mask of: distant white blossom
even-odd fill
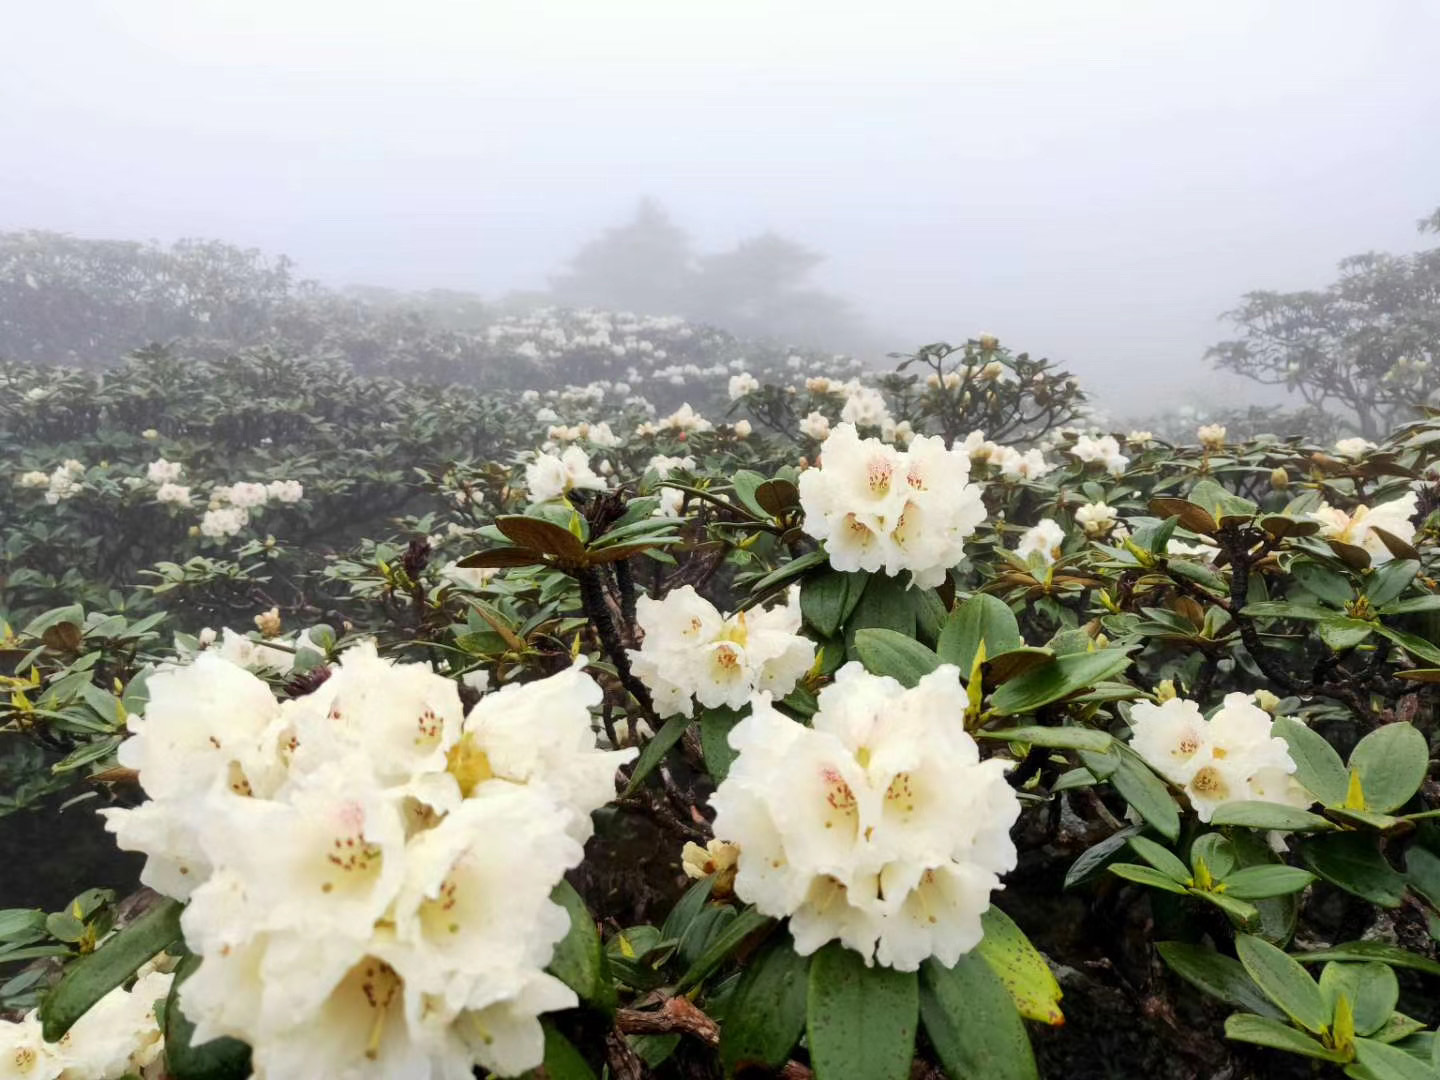
[[[731,400],[736,401],[760,389],[760,381],[748,372],[741,373],[731,376],[728,382],[728,392]]]
[[[1320,535],[1329,539],[1363,548],[1370,556],[1372,564],[1384,563],[1392,558],[1392,553],[1375,530],[1380,530],[1407,544],[1412,544],[1416,530],[1413,519],[1418,512],[1417,493],[1411,491],[1397,499],[1371,507],[1360,505],[1349,513],[1324,503],[1308,516],[1321,524]]]
[[[1066,538],[1065,530],[1054,520],[1048,517],[1042,519],[1023,533],[1016,549],[1016,555],[1028,559],[1031,554],[1038,554],[1046,565],[1052,564],[1060,558],[1062,546]]]
[[[590,468],[589,459],[583,450],[576,446],[569,446],[560,454],[539,453],[533,462],[526,467],[525,474],[528,496],[531,502],[543,502],[558,499],[576,489],[604,490],[606,482]]]
[[[823,442],[829,436],[831,429],[830,420],[818,411],[812,411],[798,423],[801,433],[814,440]]]
[[[1120,452],[1118,441],[1112,436],[1108,435],[1097,438],[1082,434],[1070,449],[1071,453],[1083,463],[1101,463],[1111,475],[1121,475],[1129,464],[1129,458]]]
[[[180,479],[183,473],[183,464],[179,462],[171,462],[161,457],[147,466],[147,478],[150,483],[158,486],[166,484],[174,484]]]

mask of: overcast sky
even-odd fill
[[[1340,257],[1360,250],[1416,248],[1415,220],[1440,206],[1440,2],[1387,0],[1073,2],[698,0],[6,0],[0,43],[0,228],[39,227],[116,238],[216,237],[294,256],[304,273],[327,282],[472,289],[491,294],[540,285],[582,238],[628,215],[639,194],[657,196],[706,249],[773,228],[828,254],[820,283],[848,295],[898,347],[985,332],[1070,364],[1117,408],[1154,409],[1160,386],[1197,399],[1226,394],[1200,357],[1225,332],[1216,317],[1249,288],[1323,285]]]

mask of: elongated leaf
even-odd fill
[[[1315,880],[1314,874],[1299,868],[1279,865],[1267,866],[1255,866],[1233,871],[1224,881],[1227,896],[1242,900],[1259,900],[1298,892]]]
[[[1349,761],[1350,767],[1358,773],[1365,800],[1364,810],[1383,813],[1399,808],[1417,791],[1426,774],[1428,763],[1428,746],[1425,737],[1409,723],[1397,722],[1382,726],[1363,737],[1352,751]]]
[[[1189,867],[1167,848],[1143,836],[1135,836],[1130,839],[1130,847],[1146,861],[1149,865],[1182,885],[1189,884],[1192,875]]]
[[[1008,605],[998,598],[985,593],[977,593],[956,607],[946,620],[940,632],[936,650],[943,662],[953,663],[965,674],[971,670],[979,646],[983,640],[987,658],[1024,646],[1016,618]]]
[[[1246,800],[1223,804],[1215,809],[1210,822],[1215,825],[1236,825],[1254,828],[1287,831],[1321,831],[1335,828],[1331,823],[1315,814],[1286,805],[1255,800]]]
[[[1395,559],[1380,566],[1367,576],[1364,592],[1372,607],[1379,609],[1384,613],[1395,613],[1390,603],[1403,592],[1416,577],[1420,569],[1420,564],[1417,560]],[[1420,600],[1434,599],[1434,597],[1419,597]],[[1422,607],[1414,610],[1426,610]]]
[[[96,1001],[131,977],[140,966],[181,938],[179,918],[183,905],[167,898],[114,935],[97,950],[72,964],[58,983],[43,1000],[39,1011],[45,1040],[57,1042]]]
[[[536,518],[520,515],[510,515],[497,518],[495,524],[502,534],[514,544],[534,551],[568,560],[579,560],[584,558],[585,547],[579,538],[562,526]]]
[[[1435,1080],[1440,1070],[1426,1064],[1403,1050],[1372,1039],[1361,1038],[1356,1040],[1356,1055],[1360,1063],[1378,1080]]]
[[[881,574],[872,574],[845,627],[846,650],[855,655],[855,634],[862,629],[881,629],[893,631],[905,638],[915,639],[917,631],[916,600],[898,579]]]
[[[1120,752],[1118,766],[1109,779],[1112,785],[1141,816],[1162,835],[1173,841],[1179,837],[1180,823],[1178,809],[1166,786],[1138,757],[1127,749]]]
[[[1129,826],[1093,845],[1080,855],[1068,869],[1062,887],[1068,889],[1093,877],[1098,873],[1124,849],[1130,837],[1139,832],[1139,826]]]
[[[806,1031],[812,1066],[818,1080],[908,1080],[918,1020],[918,980],[916,972],[902,972],[879,966],[867,968],[859,954],[833,941],[812,956],[808,982]],[[1007,1007],[1014,1013],[1014,1006],[995,981]],[[983,961],[976,958],[975,964],[993,979]]]
[[[1100,752],[1108,750],[1114,742],[1113,737],[1106,732],[1074,726],[1047,727],[1043,726],[1021,726],[1013,728],[991,731],[982,730],[974,732],[975,737],[1029,744],[1035,746],[1064,749],[1082,749]]]
[[[869,577],[866,573],[844,572],[829,570],[808,577],[801,586],[800,601],[804,620],[823,637],[835,637],[860,600]]]
[[[562,880],[551,893],[551,899],[565,909],[570,918],[570,926],[564,938],[556,945],[549,967],[550,971],[586,1001],[606,1010],[613,1009],[615,1004],[615,990],[607,972],[602,944],[594,921],[581,897],[567,881]]]
[[[855,635],[855,650],[865,667],[873,674],[891,676],[906,687],[914,687],[922,677],[940,666],[940,659],[934,652],[913,639],[891,630],[873,628],[859,630]]]
[[[729,734],[744,716],[741,712],[724,708],[703,710],[699,718],[702,753],[707,771],[717,783],[724,780],[737,753],[728,743]]]
[[[1295,779],[1311,792],[1326,806],[1344,804],[1349,777],[1344,762],[1326,739],[1303,723],[1288,717],[1279,717],[1272,724],[1272,733],[1286,740],[1290,755],[1296,766]]]
[[[245,1043],[233,1038],[221,1037],[199,1045],[193,1044],[194,1025],[184,1016],[180,1004],[180,987],[198,968],[202,958],[194,954],[186,954],[177,965],[164,1011],[164,1050],[167,1073],[175,1080],[244,1080],[251,1075],[251,1050]]]
[[[1191,889],[1187,891],[1191,896],[1209,903],[1225,912],[1240,928],[1256,929],[1260,916],[1258,908],[1249,902],[1229,896],[1228,894],[1205,890]]]
[[[727,1005],[720,1043],[721,1062],[728,1076],[745,1067],[777,1069],[786,1061],[805,1027],[809,958],[797,956],[788,933],[777,934],[759,953],[744,973]]]
[[[1249,1014],[1235,1014],[1226,1019],[1225,1030],[1227,1038],[1333,1062],[1340,1062],[1345,1059],[1342,1055],[1325,1047],[1318,1041],[1277,1020]]]
[[[666,755],[680,739],[691,722],[690,718],[678,714],[669,718],[644,746],[636,762],[635,769],[625,790],[626,795],[633,793],[660,764]]]
[[[1293,954],[1296,960],[1305,963],[1336,961],[1354,961],[1361,962],[1373,960],[1396,966],[1409,968],[1440,977],[1440,963],[1399,947],[1376,941],[1355,941],[1337,945],[1327,949]]]
[[[677,941],[685,935],[691,925],[706,907],[715,883],[714,874],[697,881],[685,891],[667,916],[661,928],[660,937],[662,941]]]
[[[1318,986],[1301,965],[1282,950],[1258,937],[1246,934],[1236,935],[1235,945],[1238,958],[1251,978],[1272,1001],[1277,1005],[1296,1023],[1310,1031],[1320,1035],[1328,1030],[1331,1012]]]
[[[1325,965],[1319,979],[1320,988],[1333,1008],[1339,1008],[1339,999],[1343,995],[1350,1004],[1353,1033],[1363,1036],[1369,1036],[1380,1030],[1393,1015],[1399,996],[1398,981],[1392,968],[1378,961],[1364,963],[1331,962]]]
[[[984,936],[975,950],[989,965],[1009,993],[1022,1017],[1054,1026],[1062,1025],[1065,1021],[1059,1005],[1063,993],[1045,958],[1014,922],[992,903],[982,916]]]
[[[1188,889],[1166,874],[1148,865],[1117,862],[1110,864],[1108,868],[1111,873],[1130,881],[1181,895],[1188,895]]]
[[[751,907],[743,910],[725,926],[724,930],[711,940],[678,982],[677,989],[686,990],[703,980],[734,953],[746,940],[759,934],[773,925],[774,920]]]
[[[1346,832],[1306,839],[1300,848],[1302,859],[1311,870],[1332,884],[1383,907],[1396,908],[1404,901],[1405,879],[1389,865],[1379,848],[1378,838],[1369,834]]]
[[[1032,712],[1040,707],[1117,676],[1129,667],[1130,659],[1125,649],[1103,649],[1088,653],[1079,653],[1056,657],[1047,663],[1012,679],[999,688],[992,697],[991,708],[996,715],[1004,716]]]
[[[595,1080],[595,1074],[578,1049],[548,1021],[542,1020],[544,1035],[543,1069],[547,1080]]]
[[[1440,664],[1440,647],[1414,634],[1406,632],[1381,624],[1377,624],[1376,631],[1407,650],[1416,656],[1433,664]]]
[[[1238,961],[1204,946],[1178,942],[1161,942],[1156,947],[1167,966],[1184,980],[1202,991],[1227,1003],[1275,1019],[1284,1019],[1284,1014],[1260,989]]]
[[[930,958],[921,966],[920,1013],[927,1035],[948,1075],[963,1080],[1036,1080],[1038,1073],[1023,1021],[1004,985],[988,964],[973,953],[962,955],[954,967],[947,968]]]

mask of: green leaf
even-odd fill
[[[1192,877],[1190,869],[1170,850],[1143,835],[1130,838],[1130,847],[1150,865],[1182,885],[1188,885]]]
[[[1440,649],[1430,642],[1416,635],[1381,624],[1377,624],[1374,630],[1399,645],[1414,655],[1433,664],[1440,663]]]
[[[1192,843],[1189,855],[1190,864],[1198,876],[1199,863],[1202,859],[1207,870],[1213,880],[1222,880],[1236,867],[1236,854],[1233,843],[1224,834],[1217,832],[1210,832],[1197,837]]]
[[[1081,749],[1099,752],[1107,751],[1115,741],[1112,736],[1103,731],[1075,726],[1022,726],[1014,728],[998,730],[980,730],[974,732],[975,737],[1021,743],[1050,748],[1067,749]]]
[[[685,891],[667,916],[660,930],[660,940],[678,942],[685,934],[696,919],[705,909],[715,882],[715,876],[711,875],[697,881]]]
[[[906,687],[914,687],[922,677],[938,668],[942,662],[934,652],[911,638],[890,630],[873,628],[856,631],[853,647],[867,670],[876,675],[891,676]]]
[[[869,578],[869,574],[840,572],[832,569],[808,577],[801,586],[800,599],[801,610],[805,621],[823,637],[832,637],[837,634],[860,600]]]
[[[0,910],[0,941],[30,935],[45,928],[46,914],[38,909],[13,908]]]
[[[683,992],[703,980],[736,951],[750,938],[771,927],[775,921],[752,907],[747,907],[728,923],[723,930],[711,940],[676,985]]]
[[[1137,755],[1124,748],[1119,754],[1119,765],[1109,779],[1113,786],[1135,811],[1163,836],[1173,841],[1179,837],[1180,822],[1178,809],[1166,786]]]
[[[164,1050],[167,1073],[176,1080],[243,1080],[251,1075],[251,1050],[245,1043],[233,1038],[221,1037],[199,1045],[193,1044],[194,1025],[183,1014],[180,1004],[180,987],[199,967],[202,958],[195,954],[186,954],[177,965],[163,1013],[164,1029]]]
[[[845,626],[846,651],[854,655],[856,633],[863,629],[883,629],[893,631],[905,638],[914,639],[917,635],[916,603],[899,579],[880,574],[871,574],[860,598]]]
[[[797,956],[788,933],[779,933],[765,946],[745,970],[726,1007],[725,1022],[721,1028],[720,1059],[728,1077],[747,1067],[774,1070],[784,1064],[805,1026],[809,958]]]
[[[1420,569],[1420,562],[1409,559],[1394,559],[1377,567],[1366,575],[1364,593],[1373,608],[1383,608],[1402,593],[1416,577]],[[1434,599],[1440,601],[1440,597],[1419,597],[1420,600]],[[1394,613],[1394,608],[1387,608],[1384,613]],[[1428,610],[1420,606],[1409,610]]]
[[[982,915],[983,938],[975,951],[983,958],[1005,987],[1022,1017],[1054,1026],[1063,1024],[1064,1018],[1059,1006],[1062,991],[1045,958],[1014,922],[993,903]]]
[[[593,919],[578,892],[566,881],[562,880],[552,891],[551,899],[565,909],[570,919],[570,926],[565,936],[556,946],[549,965],[549,970],[584,1000],[604,1010],[613,1010],[615,1003],[615,990],[607,972],[601,941]]]
[[[1315,876],[1306,870],[1289,866],[1274,865],[1270,866],[1254,866],[1233,871],[1224,881],[1226,895],[1243,900],[1259,900],[1298,892],[1315,880]]]
[[[546,1019],[542,1019],[544,1038],[543,1070],[546,1080],[595,1080],[595,1074],[578,1049]]]
[[[881,966],[867,967],[859,954],[833,941],[813,955],[810,966],[807,1001],[807,1041],[816,1080],[908,1080],[918,1020],[918,979],[915,972],[901,972]],[[989,974],[984,962],[976,958],[975,964]],[[1008,1008],[1015,1011],[1000,987]]]
[[[165,899],[113,936],[95,951],[73,963],[43,1001],[39,1010],[45,1040],[57,1042],[94,1003],[131,977],[138,968],[181,937],[179,917],[184,906],[173,900]]]
[[[932,958],[921,965],[920,1014],[928,1037],[948,1076],[984,1080],[1037,1080],[1038,1072],[1024,1023],[1004,985],[988,964],[973,953],[962,955],[953,967],[945,967]],[[906,1071],[893,1074],[897,1077],[908,1076],[908,1062]]]
[[[1288,717],[1278,717],[1272,724],[1272,734],[1283,738],[1287,743],[1290,755],[1296,766],[1295,779],[1326,805],[1342,805],[1345,801],[1348,783],[1348,775],[1344,762],[1326,739],[1303,723]]]
[[[1338,1053],[1325,1047],[1318,1041],[1277,1020],[1250,1014],[1233,1014],[1226,1020],[1225,1033],[1227,1038],[1334,1062],[1344,1062],[1344,1057]]]
[[[762,520],[770,518],[770,513],[756,500],[756,491],[767,479],[759,473],[749,470],[739,470],[731,476],[732,486],[741,503],[757,518]]]
[[[1334,609],[1343,610],[1354,597],[1354,588],[1349,577],[1326,565],[1306,559],[1295,562],[1291,567],[1290,574],[1303,589]]]
[[[1373,1075],[1374,1080],[1436,1080],[1440,1073],[1435,1067],[1427,1065],[1403,1050],[1372,1039],[1360,1038],[1355,1043],[1357,1060]]]
[[[1284,1013],[1265,996],[1238,961],[1204,946],[1180,942],[1160,942],[1156,947],[1166,965],[1180,977],[1203,992],[1232,1005],[1276,1019],[1283,1019]]]
[[[691,722],[690,718],[678,714],[669,718],[644,746],[637,760],[633,773],[624,793],[628,795],[636,791],[653,770],[658,767],[666,755],[680,739]]]
[[[1296,1023],[1314,1033],[1321,1034],[1328,1030],[1331,1012],[1318,986],[1299,963],[1277,947],[1254,935],[1238,934],[1235,940],[1235,948],[1241,964],[1260,989]]]
[[[1313,831],[1333,829],[1333,825],[1322,817],[1287,805],[1256,800],[1243,800],[1221,804],[1213,813],[1211,821],[1212,825],[1227,825],[1281,831]]]
[[[1125,847],[1129,838],[1138,832],[1139,826],[1128,826],[1093,845],[1081,854],[1068,869],[1062,887],[1068,889],[1087,880],[1096,874]]]
[[[1336,613],[1333,609],[1325,608],[1288,601],[1262,601],[1245,605],[1241,612],[1244,616],[1254,618],[1289,618],[1310,621],[1322,621],[1334,618]]]
[[[964,673],[970,672],[981,641],[985,646],[985,655],[991,658],[1025,645],[1015,615],[1003,601],[989,594],[977,593],[956,607],[942,626],[936,650],[943,662],[953,663]]]
[[[1221,893],[1190,888],[1189,895],[1207,902],[1223,911],[1238,925],[1245,928],[1250,928],[1259,921],[1259,911],[1253,904]]]
[[[743,717],[744,712],[722,708],[702,710],[699,716],[701,747],[706,769],[717,784],[725,779],[737,753],[728,743],[730,733]]]
[[[1333,1010],[1337,1007],[1340,995],[1344,994],[1352,1008],[1354,1033],[1363,1036],[1369,1036],[1381,1029],[1394,1013],[1399,994],[1398,980],[1390,966],[1376,961],[1364,963],[1329,962],[1325,965],[1318,982]]]
[[[1012,679],[996,690],[991,701],[992,712],[1001,716],[1032,712],[1040,707],[1117,676],[1130,665],[1127,649],[1103,649],[1088,653],[1079,653],[1056,657],[1044,664]]]
[[[1406,851],[1406,877],[1411,888],[1426,899],[1434,907],[1440,910],[1440,856],[1426,848],[1414,844]]]
[[[1440,610],[1440,594],[1428,594],[1423,596],[1413,597],[1387,604],[1377,609],[1380,615],[1396,615]]]
[[[1319,622],[1316,627],[1316,631],[1327,647],[1336,652],[1352,649],[1364,642],[1375,630],[1375,624],[1370,621],[1342,616],[1337,616]]]
[[[1108,868],[1111,873],[1130,881],[1149,886],[1180,895],[1187,895],[1189,891],[1184,885],[1178,883],[1165,873],[1146,865],[1127,863],[1111,863]]]
[[[1327,949],[1294,954],[1295,960],[1306,963],[1334,961],[1365,961],[1374,960],[1395,966],[1410,968],[1440,977],[1440,963],[1399,947],[1375,941],[1355,941],[1337,945]]]
[[[1300,847],[1301,858],[1311,870],[1334,885],[1383,907],[1396,908],[1404,901],[1405,879],[1388,864],[1380,850],[1378,837],[1372,834],[1346,832],[1306,839]]]
[[[1419,789],[1428,768],[1428,745],[1424,736],[1408,722],[1397,722],[1381,726],[1361,739],[1350,755],[1349,764],[1359,775],[1367,811],[1387,812],[1399,808]]]

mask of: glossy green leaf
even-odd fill
[[[251,1050],[245,1043],[233,1038],[221,1037],[196,1046],[193,1042],[194,1025],[183,1014],[180,1003],[180,987],[199,967],[202,958],[194,954],[186,954],[177,965],[163,1012],[164,1053],[167,1073],[175,1080],[244,1080],[251,1075]]]
[[[1330,948],[1294,954],[1295,960],[1306,963],[1334,961],[1365,961],[1374,960],[1396,966],[1409,968],[1440,977],[1440,963],[1400,947],[1376,941],[1355,941],[1336,945]]]
[[[1042,706],[1064,698],[1121,674],[1130,664],[1129,652],[1119,649],[1103,649],[1088,653],[1079,653],[1056,657],[1045,664],[1012,679],[996,690],[991,700],[991,709],[996,715],[1005,716],[1032,712]]]
[[[1422,1062],[1399,1048],[1371,1039],[1356,1039],[1356,1055],[1359,1063],[1367,1069],[1376,1080],[1436,1080],[1440,1075],[1440,1069]]]
[[[1280,1021],[1250,1014],[1235,1014],[1226,1019],[1225,1032],[1227,1038],[1333,1062],[1345,1061],[1342,1055],[1325,1047],[1321,1042]]]
[[[778,1069],[787,1059],[805,1027],[809,958],[797,956],[788,933],[781,932],[764,946],[745,970],[726,1007],[725,1022],[721,1029],[720,1058],[728,1077],[742,1068]]]
[[[917,974],[879,966],[867,967],[859,954],[833,941],[813,954],[809,970],[806,1031],[811,1063],[818,1080],[907,1080],[910,1074],[919,1010]],[[1007,1007],[1014,1013],[1014,1006],[994,980]],[[994,979],[984,962],[976,958],[974,964]]]
[[[1309,838],[1300,847],[1302,859],[1310,869],[1330,883],[1383,907],[1398,908],[1404,900],[1405,878],[1392,868],[1381,853],[1378,838],[1370,834],[1347,832]]]
[[[1143,818],[1164,837],[1173,841],[1179,837],[1180,822],[1178,809],[1166,786],[1137,755],[1127,749],[1120,751],[1118,767],[1109,779],[1112,785]]]
[[[862,572],[842,572],[831,569],[810,576],[802,583],[800,595],[801,610],[805,621],[823,637],[832,637],[837,634],[860,600],[870,575]]]
[[[1025,645],[1016,617],[1007,604],[998,598],[984,593],[977,593],[957,606],[942,626],[936,649],[943,662],[954,663],[964,674],[970,672],[981,641],[985,646],[985,655],[990,658]]]
[[[731,957],[747,940],[760,934],[773,925],[774,920],[751,907],[744,909],[710,940],[677,984],[678,990],[687,990],[709,976],[718,966]]]
[[[1110,864],[1108,868],[1110,872],[1129,881],[1181,895],[1188,895],[1188,889],[1168,875],[1150,866],[1139,864],[1117,862]]]
[[[594,921],[583,900],[570,883],[563,880],[552,890],[550,899],[566,910],[571,922],[565,936],[556,946],[548,969],[584,1000],[603,1009],[614,1009],[615,991],[607,971],[601,940]]]
[[[1093,729],[1067,725],[1054,727],[1038,726],[1024,726],[990,731],[982,730],[972,733],[978,738],[1001,740],[1057,749],[1082,749],[1100,752],[1106,751],[1113,745],[1114,739],[1108,733]]]
[[[1349,761],[1350,767],[1358,772],[1365,799],[1364,810],[1384,813],[1399,808],[1417,791],[1426,774],[1428,763],[1428,745],[1424,736],[1409,723],[1399,722],[1381,726],[1361,739],[1352,752]]]
[[[680,739],[691,722],[690,718],[678,714],[669,718],[662,726],[644,745],[637,760],[630,780],[625,790],[626,795],[632,794],[661,763],[664,758]]]
[[[927,1035],[948,1076],[965,1080],[1037,1080],[1038,1072],[1024,1024],[1007,990],[990,966],[973,952],[962,956],[954,966],[947,968],[931,958],[921,965],[920,1013]]]
[[[595,1073],[577,1048],[547,1020],[542,1020],[544,1043],[543,1070],[546,1080],[596,1080]]]
[[[1302,890],[1315,879],[1313,874],[1300,868],[1280,865],[1267,866],[1255,866],[1233,871],[1224,881],[1226,895],[1242,900],[1257,900],[1286,895]]]
[[[1254,800],[1225,803],[1215,809],[1211,821],[1212,825],[1235,825],[1261,829],[1299,832],[1328,830],[1334,827],[1329,821],[1310,812],[1287,805]]]
[[[1376,960],[1365,963],[1330,962],[1325,965],[1318,980],[1321,989],[1332,1009],[1337,1008],[1339,996],[1343,993],[1350,1003],[1355,1034],[1368,1036],[1381,1029],[1391,1017],[1398,1002],[1399,990],[1398,981],[1391,967]]]
[[[1166,965],[1180,977],[1203,992],[1227,1003],[1275,1019],[1284,1019],[1284,1014],[1260,989],[1238,961],[1205,946],[1179,942],[1160,942],[1156,947]]]
[[[39,1012],[45,1040],[57,1042],[96,1001],[131,977],[140,966],[181,938],[179,918],[183,905],[166,898],[113,936],[96,950],[69,966],[61,979],[43,1000]]]
[[[1191,881],[1191,871],[1182,860],[1167,848],[1144,836],[1134,836],[1129,842],[1131,848],[1151,866],[1184,886]]]
[[[855,635],[854,648],[865,668],[873,674],[893,677],[905,687],[914,687],[922,677],[938,668],[942,662],[934,652],[911,638],[890,630],[873,628],[859,630]]]
[[[1272,734],[1283,738],[1287,743],[1290,755],[1296,766],[1295,779],[1326,805],[1341,805],[1345,801],[1348,784],[1348,775],[1344,761],[1325,738],[1301,722],[1289,717],[1278,717],[1272,724]]]
[[[1301,965],[1282,950],[1258,937],[1240,933],[1235,940],[1237,956],[1251,978],[1262,991],[1296,1023],[1318,1035],[1328,1030],[1331,1010],[1318,986]]]

